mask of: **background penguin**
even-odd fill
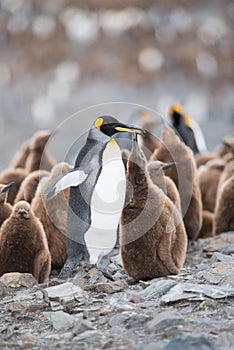
[[[26,176],[26,177],[21,184],[18,192],[14,202],[16,203],[22,200],[29,202],[27,203],[31,203],[34,197],[39,183],[42,178],[46,176],[49,176],[49,172],[45,170],[37,170]]]
[[[171,118],[173,127],[175,128],[181,137],[185,144],[191,148],[193,150],[194,154],[206,151],[207,149],[204,137],[200,128],[198,124],[193,119],[188,116],[184,114],[182,106],[179,104],[174,104],[174,105],[170,107],[168,113]]]
[[[29,154],[26,161],[25,167],[26,169],[29,173],[36,170],[41,169],[45,170],[50,171],[55,164],[55,162],[51,156],[47,151],[45,151],[46,144],[48,141],[51,135],[51,131],[39,131],[34,134],[29,143]]]
[[[6,219],[10,216],[12,211],[12,207],[11,204],[7,203],[7,197],[9,189],[11,188],[14,183],[12,182],[7,185],[4,185],[0,184],[0,227]]]
[[[157,121],[152,118],[149,113],[145,111],[141,111],[140,116],[140,125],[139,125],[144,131],[144,137],[141,138],[142,151],[143,150],[147,159],[149,159],[152,154],[160,145],[160,140],[155,136],[154,135],[154,129],[157,123]]]
[[[115,245],[117,234],[116,234],[119,221],[125,198],[126,184],[125,171],[119,146],[112,136],[119,132],[125,132],[132,133],[139,129],[121,123],[116,119],[110,116],[104,116],[96,119],[89,132],[86,143],[77,156],[74,168],[68,171],[55,181],[47,190],[45,194],[49,199],[65,188],[71,187],[70,192],[69,200],[67,233],[68,233],[67,251],[68,257],[60,275],[61,278],[67,277],[81,261],[88,258],[91,264],[98,264],[99,269],[103,257],[109,253]]]
[[[14,182],[14,184],[8,194],[7,201],[8,202],[13,205],[14,203],[15,198],[17,194],[21,184],[25,178],[28,174],[28,172],[24,169],[19,168],[15,169],[8,169],[4,171],[0,174],[0,183],[5,184],[7,184],[11,182]]]
[[[209,211],[203,210],[202,213],[202,226],[197,238],[197,239],[204,238],[208,238],[214,236],[213,229],[213,225],[214,213],[213,213]]]
[[[231,136],[225,136],[222,141],[222,143],[218,146],[219,147],[212,152],[209,152],[195,155],[195,159],[198,169],[201,165],[205,165],[208,161],[216,159],[221,159],[219,158],[226,159],[227,154],[233,153],[234,147],[234,138]]]
[[[187,238],[183,222],[170,199],[164,194],[162,190],[152,183],[150,176],[147,171],[147,163],[146,159],[138,147],[135,139],[128,164],[127,177],[127,186],[126,205],[123,210],[120,225],[120,233],[121,255],[123,266],[126,272],[137,281],[141,279],[144,280],[167,275],[179,273],[185,259],[187,244]],[[131,193],[131,185],[133,188],[133,193]]]
[[[222,142],[215,151],[215,152],[219,157],[223,157],[228,153],[231,151],[232,153],[234,149],[234,137],[230,135],[225,135],[227,136],[223,137]]]
[[[225,166],[225,161],[222,159],[217,159],[215,160],[211,160],[205,165],[200,168],[198,172],[199,185],[200,187],[202,198],[203,210],[208,210],[206,211],[214,212],[216,201],[217,188],[220,180],[220,178]]]
[[[228,150],[229,148],[229,153],[226,153],[223,157],[223,158],[226,162],[224,169],[220,177],[218,188],[228,179],[233,175],[234,161],[234,143],[233,145],[226,142],[225,143],[225,144]]]
[[[68,204],[69,190],[67,189],[60,193],[50,200],[48,200],[42,195],[51,182],[59,176],[63,172],[71,168],[70,164],[64,163],[58,163],[52,170],[50,176],[44,178],[40,183],[37,190],[34,198],[32,202],[32,209],[43,225],[46,235],[51,256],[52,269],[57,269],[62,268],[66,260],[67,256],[66,245],[67,247],[67,216]]]
[[[221,234],[219,233],[230,231],[234,231],[234,175],[233,173],[232,177],[225,181],[219,189],[217,196],[216,207],[215,206],[214,219],[214,235]]]
[[[191,149],[183,143],[175,133],[173,129],[167,125],[163,126],[161,141],[161,146],[154,153],[151,158],[151,160],[158,160],[165,163],[174,162],[180,166],[176,167],[172,167],[166,170],[166,175],[170,176],[175,183],[178,189],[181,201],[181,207],[187,234],[190,239],[195,240],[201,228],[202,222],[202,207],[201,196],[198,179],[196,166]]]
[[[217,154],[210,152],[206,152],[208,153],[201,153],[203,154],[197,153],[195,156],[195,161],[198,169],[203,165],[204,165],[211,160],[215,160],[215,159],[219,158]]]
[[[0,275],[1,277],[4,273],[13,272],[31,273],[40,284],[48,278],[50,271],[50,266],[51,260],[46,238],[43,227],[39,220],[34,215],[28,202],[22,201],[16,204],[11,215],[3,224],[0,231]]]
[[[30,151],[29,146],[29,140],[26,140],[22,145],[20,148],[20,149],[15,155],[9,167],[12,168],[25,168],[26,162]]]
[[[171,166],[175,166],[175,162],[168,163],[164,163],[159,161],[152,161],[148,164],[147,169],[154,184],[158,186],[159,188],[163,190],[163,191],[175,205],[180,213],[181,213],[181,206],[180,197],[176,186],[174,182],[170,177],[165,175],[165,171],[171,167]]]

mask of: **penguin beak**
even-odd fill
[[[144,130],[140,128],[133,126],[131,126],[123,124],[119,124],[119,125],[115,127],[115,130],[119,132],[126,132],[130,133],[134,135],[138,134],[142,136],[144,136]]]
[[[170,168],[171,167],[176,165],[176,162],[170,162],[166,164],[162,167],[163,172],[164,171]]]
[[[5,186],[4,187],[1,191],[1,193],[5,193],[11,188],[14,183],[15,182],[11,182]]]
[[[21,217],[24,217],[27,213],[28,212],[24,209],[20,209],[19,208],[18,213]]]
[[[144,157],[144,154],[141,149],[138,142],[138,136],[139,134],[142,135],[138,132],[136,132],[132,134],[132,138],[136,148],[137,152],[143,157]]]

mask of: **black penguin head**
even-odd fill
[[[119,122],[117,119],[111,116],[104,116],[97,118],[95,122],[94,123],[95,128],[106,135],[110,137],[119,132],[127,132],[133,134],[137,133],[141,133],[142,129]]]
[[[179,104],[177,103],[173,105],[169,108],[168,113],[168,114],[172,119],[172,121],[174,125],[178,125],[183,119],[182,114],[183,116],[183,107]]]

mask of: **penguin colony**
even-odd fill
[[[0,276],[5,273],[14,271],[31,273],[39,283],[46,281],[52,269],[59,269],[61,278],[67,278],[75,268],[85,261],[95,265],[108,277],[108,269],[102,267],[102,263],[116,245],[117,231],[119,232],[120,250],[123,266],[127,274],[137,281],[173,274],[178,274],[183,265],[186,256],[187,240],[210,237],[225,232],[234,230],[234,137],[227,135],[213,152],[207,152],[203,135],[197,124],[185,114],[182,107],[177,104],[168,109],[169,120],[174,129],[165,123],[159,141],[151,135],[155,122],[146,114],[142,114],[140,120],[141,128],[125,125],[113,117],[103,116],[96,119],[89,131],[86,143],[77,156],[74,166],[64,163],[57,164],[45,148],[47,141],[51,135],[51,131],[40,131],[24,142],[7,169],[0,174]],[[129,134],[128,139],[132,139],[130,149],[119,149],[117,136],[121,134]],[[140,134],[141,143],[136,137]]]

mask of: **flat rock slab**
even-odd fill
[[[32,275],[28,273],[25,273],[14,272],[10,273],[5,273],[2,277],[1,275],[0,281],[9,287],[13,288],[17,288],[21,287],[30,288],[36,285],[38,285],[38,283]]]
[[[66,313],[62,311],[56,311],[54,312],[45,312],[43,313],[44,315],[48,320],[54,329],[58,331],[62,330],[66,330],[72,328],[74,325],[76,321],[76,317]]]
[[[222,252],[226,254],[229,254],[234,253],[234,232],[227,232],[229,233],[224,233],[214,237],[208,239],[202,240],[200,238],[199,243],[204,251],[207,252],[216,252],[214,251]]]
[[[229,297],[234,296],[234,288],[228,288],[226,287],[202,284],[181,283],[174,286],[176,287],[171,288],[169,292],[163,296],[162,296],[161,300],[166,303],[174,302],[182,300],[198,300],[203,301],[206,296],[213,299],[221,299]]]
[[[215,350],[215,349],[211,343],[204,337],[199,337],[197,338],[188,336],[186,337],[179,337],[169,342],[163,349],[164,350],[199,350]]]
[[[53,301],[61,303],[62,302],[66,302],[74,299],[83,297],[84,293],[84,291],[78,286],[77,286],[70,282],[65,283],[47,288],[43,289],[47,294],[50,301]]]
[[[154,279],[149,286],[140,293],[142,296],[148,299],[159,297],[163,295],[168,292],[168,290],[175,286],[176,284],[177,283],[173,280],[165,279]]]

